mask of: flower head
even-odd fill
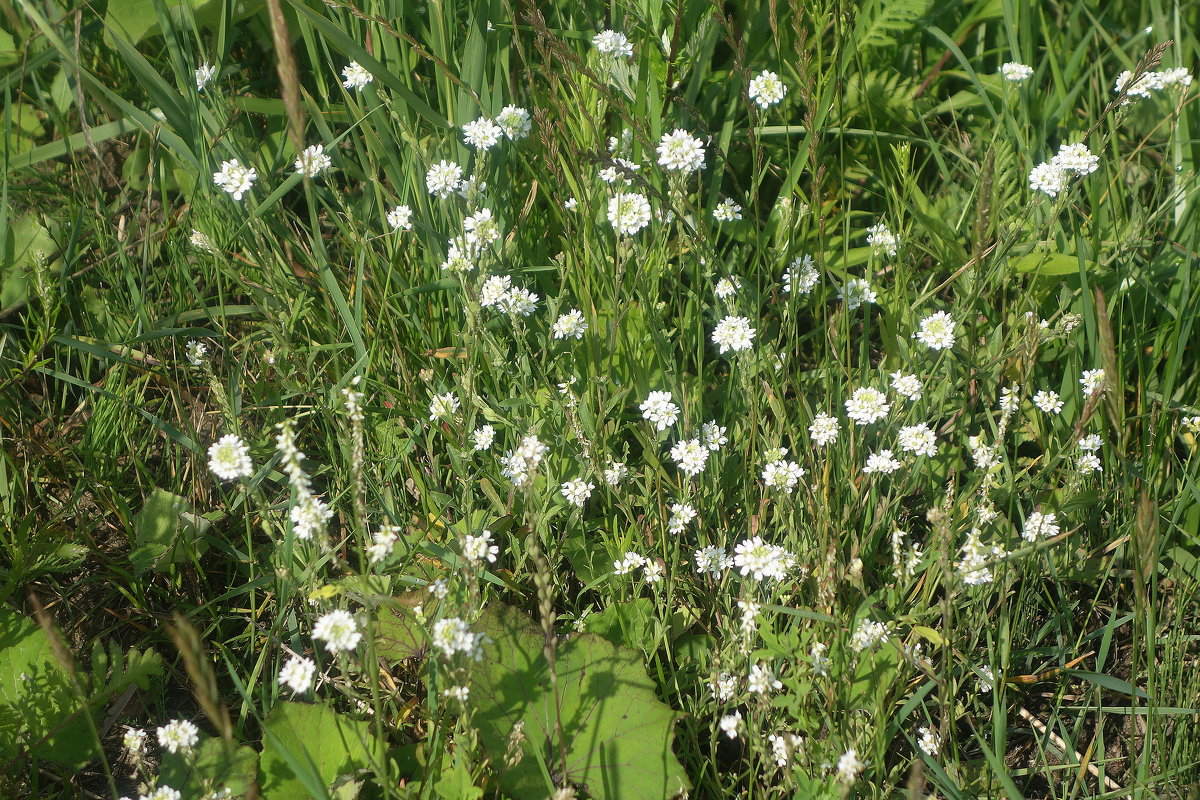
[[[195,724],[186,720],[176,719],[171,721],[166,725],[157,728],[156,733],[160,746],[171,753],[188,752],[198,744],[199,738],[199,731]]]
[[[221,162],[221,169],[213,174],[213,181],[215,185],[230,194],[235,201],[240,201],[246,192],[250,190],[258,177],[255,168],[242,166],[236,158]]]
[[[1013,83],[1022,83],[1032,76],[1034,72],[1033,68],[1027,65],[1017,62],[1007,62],[1001,66],[1000,71],[1001,76],[1006,80]]]
[[[787,88],[775,72],[764,71],[752,79],[749,85],[749,98],[761,108],[765,109],[772,105],[778,104],[786,96]]]
[[[619,193],[609,201],[607,218],[617,232],[624,235],[633,235],[649,224],[651,213],[650,205],[644,195],[637,193]]]
[[[650,421],[660,431],[674,425],[678,418],[680,410],[678,406],[673,403],[671,393],[662,391],[652,391],[640,406],[644,418]]]
[[[597,51],[603,55],[613,58],[628,58],[632,56],[632,45],[624,34],[610,30],[605,30],[594,36],[592,42]]]
[[[504,135],[511,140],[515,141],[525,138],[531,131],[531,117],[529,111],[520,107],[509,105],[504,108],[496,118],[496,122],[503,131]]]
[[[845,402],[846,414],[859,425],[869,424],[885,418],[890,410],[890,406],[884,393],[871,387],[861,387],[854,391],[850,399]]]
[[[485,151],[497,144],[504,135],[504,130],[496,123],[485,117],[481,117],[462,126],[464,142],[470,147],[478,150]]]
[[[658,163],[666,169],[676,171],[687,174],[703,168],[705,159],[705,151],[702,142],[682,129],[677,129],[670,133],[663,135],[657,147],[658,157]]]
[[[210,469],[220,480],[234,480],[252,475],[253,467],[248,447],[240,437],[234,434],[227,434],[210,446],[208,452]]]
[[[367,85],[373,81],[373,76],[364,68],[355,61],[351,61],[342,71],[343,79],[343,87],[348,90],[356,90],[360,91]]]
[[[955,323],[950,314],[944,311],[939,311],[923,319],[920,324],[920,328],[913,337],[931,349],[937,350],[948,349],[953,346],[955,339]]]
[[[296,172],[311,179],[332,166],[332,160],[324,151],[323,144],[316,144],[306,148],[297,159],[294,164]]]
[[[879,223],[867,229],[867,244],[872,250],[875,255],[886,254],[892,258],[897,254],[899,241],[896,235],[883,223]]]
[[[570,504],[578,507],[582,507],[590,496],[595,487],[594,485],[581,479],[577,479],[564,482],[561,486],[561,494]]]
[[[453,162],[449,162],[443,159],[437,164],[430,167],[426,175],[426,183],[428,192],[442,199],[444,199],[454,192],[459,188],[462,177],[462,167]]]
[[[348,611],[341,609],[336,609],[321,616],[313,627],[312,636],[314,640],[323,641],[328,652],[335,654],[339,652],[352,651],[357,647],[362,637],[362,633],[358,631],[355,619]]]
[[[1040,390],[1034,395],[1033,400],[1034,405],[1044,412],[1050,414],[1060,414],[1064,406],[1064,403],[1057,392],[1044,390]]]
[[[568,313],[560,315],[552,327],[553,335],[555,339],[569,338],[582,339],[589,326],[582,313],[577,309],[571,309]]]
[[[430,404],[430,421],[436,421],[450,417],[456,413],[460,406],[458,399],[452,392],[446,393],[434,396]]]
[[[412,216],[412,209],[406,205],[397,205],[386,214],[386,221],[393,230],[411,230],[412,226],[411,220]]]
[[[314,660],[294,655],[283,667],[278,676],[278,683],[291,689],[292,693],[303,694],[311,688],[316,668]]]
[[[465,621],[455,617],[449,617],[437,621],[432,628],[431,637],[434,648],[441,652],[443,656],[449,658],[461,653],[474,660],[478,661],[482,659],[482,646],[487,640],[486,635],[481,633],[473,633]]]
[[[748,317],[726,316],[715,328],[712,335],[712,341],[719,346],[719,352],[723,354],[729,350],[738,351],[749,349],[752,345],[756,330],[750,327]]]
[[[784,290],[787,293],[807,294],[815,287],[819,280],[819,275],[811,255],[806,255],[795,258],[783,274]]]
[[[202,62],[196,69],[194,75],[197,92],[202,91],[216,74],[216,68],[207,62]]]
[[[1042,539],[1051,538],[1058,535],[1061,529],[1057,522],[1056,513],[1043,513],[1039,511],[1034,511],[1027,517],[1021,534],[1024,539],[1030,542],[1035,542]]]
[[[815,446],[822,447],[836,441],[840,430],[840,424],[836,418],[824,412],[820,412],[814,416],[813,420],[808,430]]]

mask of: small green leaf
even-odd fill
[[[1044,276],[1058,276],[1078,273],[1079,269],[1077,256],[1054,252],[1031,252],[1016,260],[1013,265],[1018,272],[1027,273],[1037,273]]]

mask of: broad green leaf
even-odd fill
[[[1032,252],[1016,260],[1013,265],[1018,272],[1029,273],[1036,272],[1041,275],[1048,276],[1057,276],[1069,274],[1075,274],[1079,272],[1078,260],[1076,256],[1055,252]]]
[[[208,547],[201,537],[211,523],[196,513],[187,499],[157,488],[146,502],[141,512],[134,519],[136,548],[130,553],[130,561],[138,572],[154,569],[159,570],[166,568],[169,564],[190,560],[194,555],[203,553]]]
[[[263,797],[269,800],[304,800],[329,798],[331,788],[340,777],[371,766],[371,753],[380,747],[366,722],[349,719],[322,705],[310,705],[292,702],[282,702],[275,706],[264,727],[264,745],[259,766],[259,777]]]
[[[629,602],[615,602],[600,612],[586,617],[586,632],[598,635],[616,645],[644,651],[646,643],[653,643],[657,638],[654,634],[655,621],[653,601],[647,598],[637,598]]]
[[[52,653],[50,642],[45,633],[36,623],[7,607],[0,606],[0,762],[15,759],[28,751],[40,759],[79,768],[100,754],[87,719],[79,711],[81,703],[70,685],[68,677]]]
[[[105,39],[111,44],[108,29],[118,30],[129,42],[136,44],[148,36],[161,33],[160,21],[156,12],[154,0],[110,0],[105,21]],[[225,3],[221,0],[187,0],[183,2],[171,2],[165,4],[175,26],[187,27],[188,5],[200,27],[211,28],[219,24]],[[230,5],[230,21],[235,22],[253,14],[262,6],[261,0],[234,0]]]
[[[203,737],[193,755],[185,758],[182,754],[164,753],[159,774],[160,782],[181,792],[182,800],[207,800],[215,789],[218,793],[227,787],[235,798],[245,795],[256,784],[258,760],[258,753],[244,745],[234,745],[232,750],[227,750],[224,742],[218,737]],[[214,788],[205,790],[210,785]]]
[[[597,800],[663,800],[691,787],[673,751],[674,725],[681,715],[658,700],[639,653],[615,646],[595,634],[583,634],[559,643],[556,655],[558,694],[556,705],[543,648],[543,638],[531,619],[516,609],[495,604],[486,611],[477,627],[492,639],[473,674],[471,696],[478,704],[474,719],[482,744],[495,763],[501,763],[515,725],[524,723],[524,759],[501,774],[502,789],[518,800],[540,800],[553,792],[541,765],[542,759],[556,773],[561,772],[560,753],[566,751],[566,779]],[[561,750],[557,730],[560,719],[564,735]]]

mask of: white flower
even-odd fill
[[[278,683],[291,689],[292,693],[303,694],[311,688],[316,669],[316,665],[313,660],[298,656],[293,656],[280,671],[278,678]]]
[[[752,694],[768,695],[772,690],[780,690],[784,686],[777,678],[774,672],[769,665],[754,664],[747,677],[747,688]]]
[[[749,86],[749,98],[761,108],[765,109],[780,102],[786,94],[787,88],[780,80],[775,72],[765,71],[751,79]]]
[[[883,223],[879,223],[867,229],[867,243],[876,256],[885,253],[889,256],[893,257],[897,254],[899,241],[895,234]]]
[[[240,437],[234,434],[227,434],[211,445],[208,451],[210,469],[220,480],[235,480],[242,477],[250,477],[254,471],[248,447]]]
[[[699,438],[677,442],[670,451],[670,456],[679,466],[682,471],[690,475],[696,475],[703,471],[710,451],[702,444]]]
[[[733,562],[743,577],[752,576],[757,582],[772,578],[782,580],[795,563],[795,556],[783,548],[775,545],[767,544],[759,535],[741,542],[735,546]]]
[[[515,141],[525,138],[531,131],[531,117],[529,111],[518,106],[508,105],[496,116],[496,121],[503,131],[505,136],[511,140]]]
[[[794,259],[783,275],[785,293],[790,293],[794,291],[799,294],[807,294],[815,287],[819,280],[819,275],[811,255],[805,255]],[[870,302],[874,302],[873,298]]]
[[[541,443],[536,435],[529,435],[524,437],[520,446],[515,450],[507,452],[505,456],[500,459],[502,470],[502,475],[512,481],[517,488],[525,487],[547,451],[547,447]]]
[[[649,203],[643,195],[638,193],[620,193],[610,199],[608,207],[608,220],[616,231],[624,235],[634,235],[649,223],[651,216],[651,211]]]
[[[850,639],[849,646],[855,653],[860,653],[865,650],[872,649],[885,639],[889,633],[888,625],[882,622],[875,621],[868,618],[863,618],[858,623]]]
[[[671,393],[662,391],[652,391],[640,406],[644,418],[650,421],[660,431],[674,425],[678,418],[680,408],[673,403]]]
[[[483,151],[490,149],[503,137],[505,131],[498,125],[485,117],[481,117],[462,126],[464,142],[470,147]]]
[[[336,609],[321,616],[313,627],[312,638],[318,641],[323,641],[327,651],[333,654],[354,650],[362,639],[362,633],[358,631],[355,619],[348,611],[341,609]]]
[[[794,753],[803,743],[803,738],[793,733],[768,734],[767,741],[771,746],[772,754],[777,766],[781,768],[787,767]]]
[[[600,178],[604,183],[612,185],[620,181],[624,187],[632,184],[632,174],[640,170],[640,165],[624,158],[615,157],[612,165],[600,170],[598,174]]]
[[[1034,511],[1027,517],[1021,534],[1024,539],[1030,542],[1035,542],[1041,539],[1051,538],[1058,535],[1061,529],[1057,523],[1056,514]]]
[[[1081,453],[1077,458],[1076,468],[1079,473],[1085,475],[1095,472],[1102,471],[1102,463],[1099,457],[1094,453],[1090,452]]]
[[[912,401],[918,400],[922,397],[923,389],[920,379],[916,375],[906,374],[901,371],[897,371],[890,374],[891,381],[890,386],[894,391]]]
[[[571,309],[568,313],[560,315],[553,325],[552,330],[554,339],[570,338],[581,339],[590,326],[584,318],[582,312],[577,309]]]
[[[208,235],[196,229],[193,229],[189,238],[189,242],[192,246],[201,251],[210,254],[216,254],[218,250],[217,246]]]
[[[658,583],[662,581],[664,574],[664,569],[661,562],[647,559],[643,564],[643,577],[646,582],[650,584]]]
[[[132,756],[139,756],[145,752],[146,731],[138,728],[130,728],[125,733],[123,737],[123,748]]]
[[[984,665],[977,668],[979,687],[979,692],[983,694],[990,693],[994,688],[996,680],[994,671],[988,666]]]
[[[1077,444],[1078,448],[1082,451],[1087,452],[1094,452],[1099,450],[1103,445],[1103,441],[1101,436],[1097,434],[1091,434],[1080,439]]]
[[[1056,197],[1059,193],[1065,191],[1069,183],[1070,174],[1051,162],[1043,162],[1034,167],[1029,174],[1029,185],[1032,190],[1041,192],[1052,198]]]
[[[882,449],[878,453],[872,454],[868,457],[866,464],[862,471],[867,474],[879,473],[890,474],[901,468],[901,463],[893,457],[893,452],[889,449]]]
[[[465,241],[477,249],[494,243],[501,238],[501,232],[490,209],[484,208],[465,218],[463,222],[463,226],[465,233]]]
[[[853,783],[861,772],[866,768],[867,764],[858,758],[856,749],[850,747],[839,759],[836,766],[836,777],[839,782],[847,784]]]
[[[713,545],[698,549],[694,553],[697,573],[715,578],[719,578],[723,572],[732,565],[732,561],[722,547]]]
[[[826,676],[831,665],[831,660],[826,654],[829,645],[822,642],[815,642],[810,649],[809,657],[814,673],[819,676]]]
[[[926,423],[903,427],[899,430],[898,441],[901,450],[905,452],[912,452],[918,455],[933,456],[937,454],[936,436]]]
[[[181,792],[167,785],[160,785],[148,794],[144,795],[139,795],[139,800],[181,800]]]
[[[624,34],[610,30],[605,30],[594,36],[592,42],[597,51],[606,56],[614,58],[628,58],[632,56],[632,45]]]
[[[921,727],[919,730],[918,745],[921,750],[931,757],[937,756],[939,751],[939,745],[937,736],[928,727]]]
[[[877,295],[866,279],[856,278],[848,281],[844,286],[839,289],[839,300],[845,302],[848,311],[853,311],[865,304],[873,304],[877,302]]]
[[[594,485],[581,479],[578,479],[565,482],[561,485],[561,494],[569,503],[578,507],[582,507],[590,496],[595,487]]]
[[[408,205],[397,205],[386,214],[386,221],[393,230],[411,230],[412,226],[411,219],[413,211]]]
[[[348,90],[357,90],[361,91],[365,86],[373,81],[373,76],[364,68],[355,61],[351,61],[342,71],[343,79],[343,87]]]
[[[719,222],[730,222],[742,219],[742,207],[731,199],[725,198],[716,207],[713,212],[714,218]]]
[[[197,92],[202,91],[216,74],[216,68],[207,62],[202,62],[194,73]]]
[[[488,278],[483,285],[480,292],[480,306],[485,307],[499,305],[508,294],[511,289],[511,277],[502,275],[495,275]]]
[[[315,177],[325,170],[331,168],[332,160],[324,151],[323,144],[316,144],[306,148],[296,160],[294,165],[297,173],[310,178]]]
[[[702,142],[682,129],[677,129],[672,132],[662,136],[657,147],[658,157],[658,163],[666,169],[678,171],[687,174],[703,168],[705,159],[705,151]]]
[[[443,159],[437,164],[430,167],[426,175],[426,183],[428,192],[440,198],[444,199],[457,190],[461,182],[462,176],[462,168],[457,164]]]
[[[213,181],[215,185],[230,194],[235,201],[240,201],[245,193],[251,189],[257,177],[256,169],[242,166],[236,158],[221,162],[221,169],[213,174]]]
[[[981,531],[977,528],[972,528],[968,534],[960,550],[960,560],[954,565],[961,575],[964,583],[968,585],[980,585],[992,582],[994,578],[992,571],[987,565],[991,561],[1003,558],[1007,552],[1000,546],[985,546],[981,539]]]
[[[736,711],[732,714],[724,716],[719,720],[719,726],[722,732],[730,739],[736,739],[738,735],[738,729],[740,725],[742,717],[739,711]]]
[[[999,405],[1001,412],[1006,416],[1010,415],[1019,410],[1021,401],[1019,385],[1014,384],[1013,386],[1003,388],[1001,394]]]
[[[714,680],[710,683],[710,688],[713,699],[722,703],[728,702],[732,698],[736,691],[737,687],[737,677],[729,673],[722,672],[718,674]]]
[[[756,331],[749,326],[749,319],[745,317],[727,316],[717,324],[712,335],[712,341],[718,345],[720,354],[729,350],[738,351],[749,349],[752,345]]]
[[[182,751],[186,753],[196,746],[199,740],[199,731],[195,724],[186,720],[176,719],[163,726],[157,728],[156,733],[160,746],[171,753],[176,753]]]
[[[514,288],[505,294],[501,299],[498,305],[500,309],[506,313],[524,317],[531,315],[534,311],[539,298],[537,294],[533,293],[526,289]]]
[[[715,295],[720,299],[726,299],[734,295],[740,289],[741,283],[737,278],[732,278],[726,277],[720,279],[717,283],[714,290]]]
[[[813,442],[817,447],[823,447],[837,440],[840,429],[840,425],[836,418],[823,412],[821,412],[814,416],[813,421],[808,429]]]
[[[703,424],[701,428],[701,441],[709,450],[715,452],[728,442],[726,434],[727,428],[719,425],[715,420]]]
[[[1005,80],[1015,83],[1022,83],[1033,75],[1034,71],[1030,66],[1017,62],[1007,62],[1001,66],[1000,73]]]
[[[636,569],[645,565],[647,561],[644,557],[632,551],[627,551],[621,560],[615,561],[613,566],[615,575],[623,575],[628,574]]]
[[[399,526],[391,525],[386,525],[373,534],[373,543],[366,548],[371,563],[379,563],[386,559],[392,552],[399,538],[400,530]]]
[[[455,617],[449,617],[437,621],[433,626],[431,637],[433,646],[448,658],[460,653],[476,661],[482,660],[482,645],[488,640],[485,634],[471,632],[467,623],[462,619]]]
[[[1102,390],[1105,384],[1106,375],[1104,369],[1096,369],[1084,371],[1080,379],[1080,383],[1084,394],[1089,397],[1096,392]]]
[[[1060,414],[1064,405],[1064,403],[1057,392],[1041,390],[1034,395],[1033,400],[1034,405],[1044,412],[1050,414]]]
[[[868,387],[862,387],[855,390],[851,398],[845,402],[846,414],[859,425],[869,424],[885,418],[890,410],[890,406],[884,393],[876,389]]]
[[[676,503],[671,506],[671,515],[668,522],[668,530],[673,534],[678,535],[683,531],[690,522],[696,518],[697,513],[693,506],[686,504],[682,504]]]
[[[1062,170],[1073,173],[1079,176],[1085,176],[1095,171],[1098,167],[1099,157],[1091,153],[1088,147],[1081,143],[1060,145],[1058,152],[1051,160],[1052,164]]]
[[[768,489],[781,490],[790,495],[800,480],[805,474],[805,470],[793,461],[778,460],[767,464],[764,468],[761,476],[764,483]]]
[[[440,395],[435,395],[432,400],[429,408],[430,414],[429,421],[436,421],[453,416],[460,406],[460,402],[452,392],[448,392]]]
[[[920,324],[920,330],[914,334],[914,338],[931,349],[938,350],[947,349],[953,346],[955,339],[955,323],[951,315],[944,311],[939,311],[923,319]]]
[[[444,697],[455,700],[457,703],[465,705],[469,698],[470,691],[468,686],[462,685],[445,688],[442,693]]]
[[[578,206],[578,200],[573,196],[563,202],[563,208],[568,211],[574,211]]]
[[[485,561],[489,563],[494,563],[498,555],[498,546],[494,544],[491,532],[485,529],[478,536],[464,535],[461,548],[463,556],[466,560],[475,565],[480,565]]]
[[[611,487],[615,487],[628,477],[629,471],[626,465],[621,462],[616,462],[610,459],[607,466],[604,470],[602,476],[605,483]]]
[[[489,424],[484,424],[478,428],[472,433],[473,449],[476,451],[486,450],[490,448],[495,439],[495,430],[493,426]]]

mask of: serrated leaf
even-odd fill
[[[582,788],[596,800],[662,800],[689,789],[690,784],[673,751],[674,723],[682,716],[659,701],[637,651],[617,647],[597,635],[583,634],[559,643],[556,655],[558,694],[556,707],[540,632],[529,617],[514,608],[497,605],[488,608],[476,627],[490,637],[481,665],[473,673],[471,698],[478,703],[474,721],[479,730],[481,742],[495,763],[502,763],[513,727],[523,722],[525,757],[501,776],[502,789],[519,800],[541,800],[551,792],[539,762],[544,761],[555,773],[562,770],[556,724],[561,718],[566,756],[565,781]]]

